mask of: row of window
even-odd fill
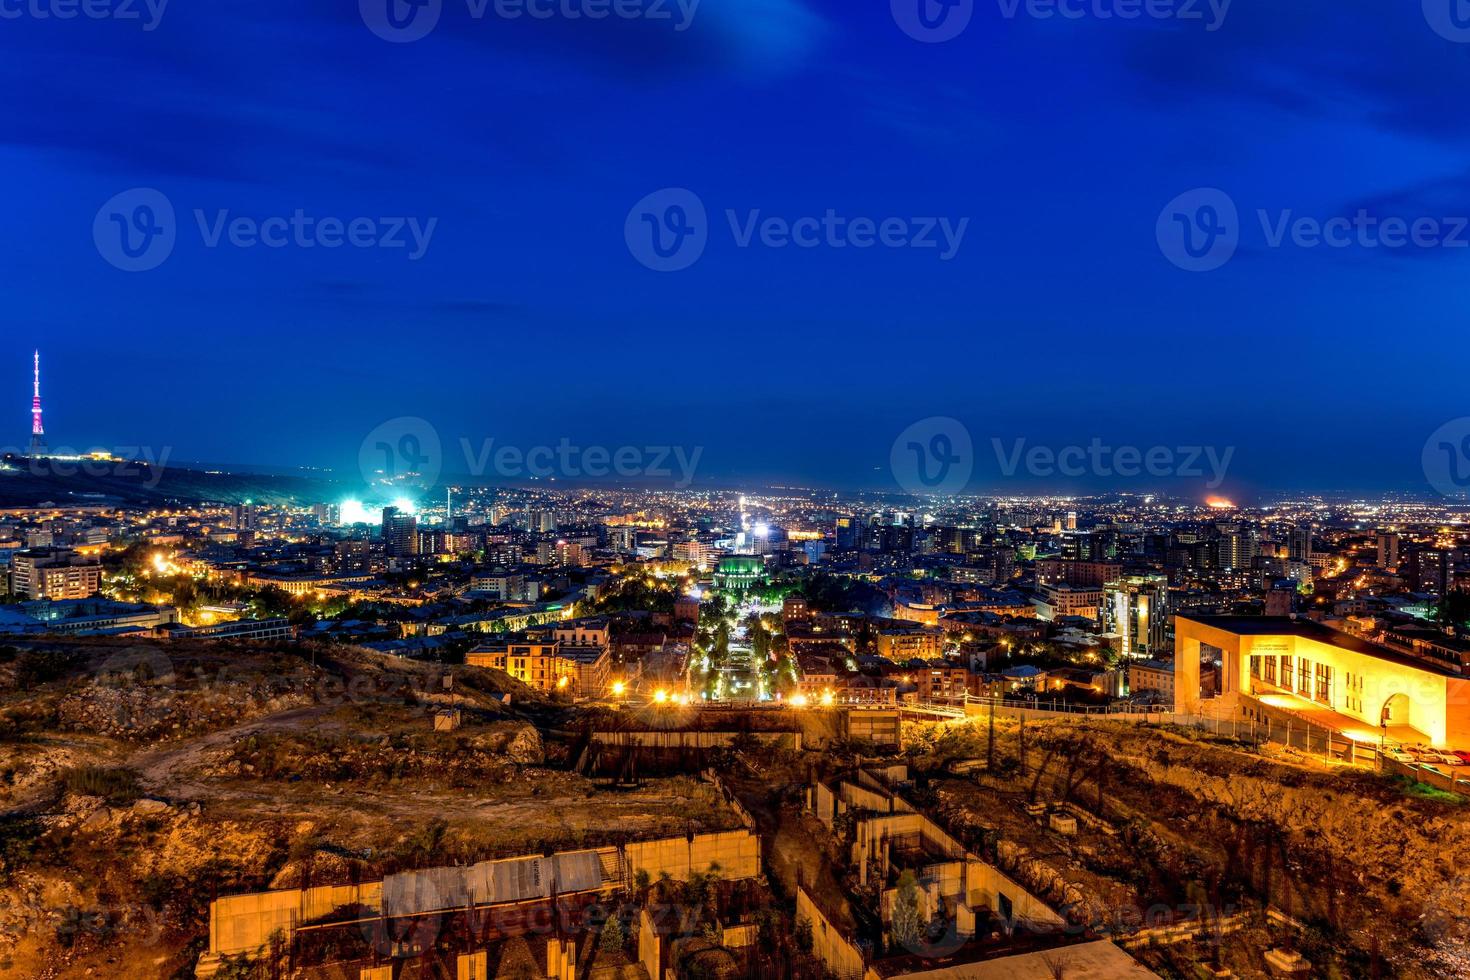
[[[1284,655],[1279,657],[1268,655],[1250,657],[1250,674],[1252,678],[1311,699],[1328,706],[1332,705],[1334,667],[1326,664],[1314,663],[1307,658],[1295,658]],[[1361,691],[1361,678],[1357,678],[1356,690]],[[1349,674],[1349,687],[1353,689],[1353,675]],[[1352,707],[1353,698],[1350,694],[1347,706]],[[1361,701],[1359,696],[1356,710],[1361,711]]]

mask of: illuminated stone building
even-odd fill
[[[1364,742],[1389,741],[1470,749],[1470,678],[1455,667],[1442,665],[1301,619],[1266,617],[1178,617],[1176,621],[1175,700],[1179,711],[1196,714],[1207,706],[1200,693],[1200,659],[1218,659],[1221,664],[1221,704],[1208,706],[1213,714],[1261,705],[1290,712],[1294,716]]]
[[[467,665],[498,669],[541,693],[559,693],[572,697],[595,697],[604,694],[609,684],[611,672],[611,658],[608,647],[589,645],[577,646],[554,640],[511,640],[481,645],[466,655]]]

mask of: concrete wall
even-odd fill
[[[839,787],[839,796],[849,807],[881,813],[889,813],[897,811],[906,811],[908,807],[898,805],[899,801],[890,795],[872,791],[844,781]]]
[[[211,903],[210,948],[211,953],[233,955],[256,952],[268,943],[275,932],[288,934],[296,923],[326,916],[338,908],[356,903],[376,912],[381,905],[381,881],[354,886],[324,886],[303,890],[297,889],[242,895],[218,899]]]
[[[373,914],[381,910],[383,882],[370,882],[355,886],[325,886],[232,896],[211,902],[210,955],[254,954],[267,945],[275,932],[287,937],[298,923],[320,918],[344,906],[358,904]],[[625,847],[626,861],[620,861],[616,847],[597,850],[605,866],[621,867],[628,882],[640,868],[656,880],[664,871],[677,880],[687,880],[692,871],[707,872],[712,863],[718,863],[721,875],[727,879],[756,878],[761,874],[760,838],[745,830],[696,835],[692,842],[685,837],[633,843]]]
[[[661,939],[657,932],[651,915],[646,908],[640,911],[638,941],[638,960],[651,980],[661,980]]]
[[[595,732],[590,736],[593,742],[612,747],[637,747],[666,750],[726,748],[736,739],[747,733],[730,732],[640,731],[618,731],[614,732]],[[798,732],[756,732],[747,734],[759,742],[799,751],[802,747],[802,735]]]
[[[870,741],[876,744],[901,748],[901,713],[897,710],[873,710],[851,709],[846,713],[847,733],[850,738]]]
[[[986,908],[998,913],[1000,906],[997,896],[1004,894],[1012,904],[1012,913],[1017,920],[1060,927],[1065,925],[1064,919],[1043,902],[993,866],[977,859],[966,862],[965,883],[968,896],[967,904],[974,909]]]
[[[832,923],[826,918],[804,888],[797,888],[796,922],[809,922],[813,940],[813,954],[838,978],[861,977],[864,971],[864,959],[860,950]]]
[[[626,848],[629,877],[644,869],[654,881],[665,871],[676,880],[687,880],[692,872],[707,872],[711,864],[718,864],[724,878],[754,878],[760,875],[760,843],[758,838],[746,830],[722,833],[697,835],[693,842],[680,838],[628,844]]]
[[[837,812],[836,807],[836,798],[829,788],[820,782],[813,787],[814,799],[814,811],[819,820],[830,830]]]
[[[482,951],[474,953],[459,955],[457,961],[457,980],[489,980],[488,965],[488,957],[486,952]]]

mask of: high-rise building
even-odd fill
[[[100,590],[102,565],[82,557],[67,549],[27,549],[14,553],[11,565],[11,590],[14,594],[26,596],[31,599],[48,599],[55,600],[88,598]]]
[[[243,504],[235,505],[232,509],[231,518],[233,528],[240,531],[253,531],[258,529],[259,523],[259,515],[258,508],[251,502],[247,501]]]
[[[382,536],[386,555],[390,557],[406,557],[418,554],[419,543],[416,517],[401,511],[396,507],[390,506],[384,508],[382,514]]]
[[[1397,571],[1401,558],[1401,537],[1398,533],[1388,532],[1380,532],[1377,539],[1378,556],[1377,563],[1379,567],[1388,571]]]
[[[1455,553],[1451,550],[1432,547],[1422,547],[1411,550],[1406,565],[1406,573],[1410,586],[1414,591],[1446,595],[1455,589]]]
[[[1253,529],[1236,524],[1219,524],[1218,528],[1220,533],[1217,544],[1218,548],[1218,565],[1221,569],[1232,570],[1247,570],[1251,568],[1255,559],[1259,553],[1259,541]]]
[[[1288,534],[1287,546],[1288,558],[1295,561],[1309,562],[1313,551],[1313,528],[1308,524],[1307,526],[1292,528]]]
[[[1155,574],[1127,576],[1107,584],[1103,591],[1102,619],[1105,632],[1118,634],[1120,638],[1120,653],[1125,657],[1143,659],[1158,657],[1167,651],[1169,620],[1168,583],[1166,576]]]

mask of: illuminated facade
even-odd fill
[[[721,558],[714,576],[714,585],[721,590],[738,591],[747,589],[765,578],[764,560],[758,556],[731,555]]]
[[[1119,651],[1123,657],[1145,659],[1158,657],[1168,651],[1168,582],[1163,575],[1136,575],[1116,580],[1106,584],[1101,608],[1104,632],[1116,634],[1120,637]]]
[[[11,561],[11,592],[32,599],[66,600],[87,598],[100,591],[102,566],[67,549],[29,549],[16,552]]]
[[[607,647],[566,645],[553,641],[517,641],[486,644],[470,652],[465,658],[468,665],[502,670],[513,678],[542,693],[559,693],[572,697],[595,697],[605,693],[609,685],[611,670],[611,658]]]
[[[1440,666],[1303,619],[1264,617],[1178,617],[1176,623],[1175,701],[1179,711],[1195,713],[1201,709],[1200,662],[1203,655],[1221,660],[1221,693],[1226,708],[1254,702],[1281,709],[1359,741],[1388,741],[1470,749],[1470,678],[1453,668]]]

